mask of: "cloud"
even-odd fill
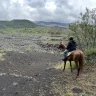
[[[29,7],[30,6],[33,8],[40,8],[45,6],[44,2],[45,3],[43,0],[33,0],[29,3]]]
[[[9,5],[10,7],[10,2],[9,2],[5,0],[1,1],[0,2],[0,19],[2,20],[10,18],[9,17],[8,10],[7,11],[8,7]]]
[[[90,9],[95,8],[96,0],[2,0],[2,1],[0,0],[0,20],[4,20],[21,19],[27,19],[33,21],[46,21],[63,22],[73,22],[79,17],[79,13],[81,12],[85,12],[85,9],[86,7]]]

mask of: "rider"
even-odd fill
[[[76,45],[77,45],[72,35],[71,37],[70,35],[69,40],[66,50],[64,52],[64,59],[61,60],[66,61],[67,59],[66,54],[67,56],[67,53],[72,51],[75,50],[76,50]]]

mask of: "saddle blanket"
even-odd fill
[[[70,56],[73,51],[67,53],[67,57]]]

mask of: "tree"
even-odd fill
[[[84,13],[81,12],[80,15],[79,20],[74,23],[69,25],[69,28],[75,33],[73,33],[76,38],[77,41],[80,49],[82,49],[87,55],[88,57],[90,53],[90,57],[87,58],[90,58],[91,56],[91,60],[95,61],[93,60],[96,60],[92,57],[95,53],[95,56],[96,54],[95,50],[96,52],[96,8],[95,8],[91,10],[90,11],[87,7],[86,10],[86,12]]]
[[[77,21],[73,24],[69,25],[69,27],[74,33],[75,37],[76,37],[79,44],[81,48],[81,49],[85,50],[87,47],[87,49],[94,48],[96,47],[96,8],[95,8],[90,11],[90,10],[86,8],[86,12],[83,14],[84,13],[80,13],[80,17],[78,21]]]

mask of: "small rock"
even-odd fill
[[[15,82],[14,81],[13,85],[16,86],[19,84]]]
[[[42,74],[38,73],[34,76],[42,76],[40,75]]]
[[[19,94],[19,92],[15,92],[15,94]]]
[[[84,91],[81,89],[76,87],[72,89],[72,92],[75,93],[82,93]]]

